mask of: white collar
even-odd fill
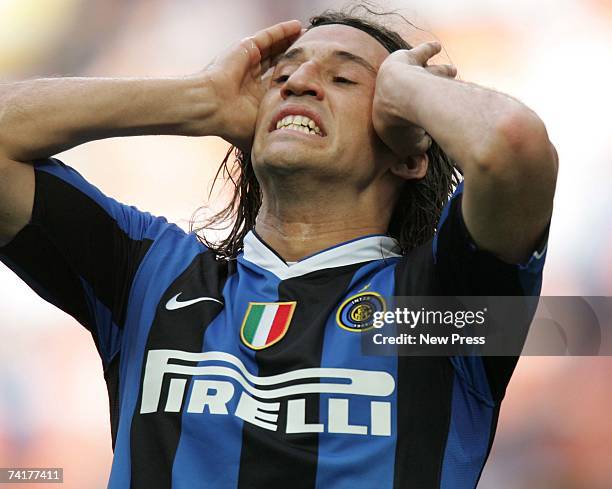
[[[340,267],[353,264],[376,260],[400,257],[401,248],[395,239],[382,235],[375,235],[367,236],[336,245],[304,258],[290,266],[281,258],[252,231],[249,231],[244,239],[244,246],[243,259],[248,261],[272,273],[282,280],[303,275],[317,270]]]

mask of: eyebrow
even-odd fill
[[[334,58],[355,63],[363,67],[375,75],[377,74],[377,70],[367,61],[363,58],[347,51],[337,50],[330,53]],[[293,48],[278,57],[276,64],[278,64],[284,61],[297,59],[298,58],[303,58],[305,53],[303,48]]]

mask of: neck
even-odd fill
[[[384,199],[370,199],[365,196],[354,196],[350,199],[339,196],[337,191],[331,198],[328,193],[326,199],[308,199],[308,203],[296,198],[276,200],[269,203],[265,198],[257,218],[255,229],[259,236],[279,254],[285,261],[295,261],[340,243],[372,234],[386,234],[387,226],[390,219],[391,207]]]

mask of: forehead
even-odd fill
[[[384,60],[389,54],[387,50],[374,38],[368,34],[356,28],[345,25],[335,24],[314,27],[299,38],[290,48],[302,48],[316,56],[323,56],[330,53],[335,50],[343,50],[362,57],[377,69]]]

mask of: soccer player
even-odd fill
[[[491,447],[500,405],[517,358],[362,356],[359,339],[371,323],[372,311],[384,310],[386,295],[539,295],[557,168],[557,156],[541,120],[523,104],[505,94],[456,80],[453,66],[427,64],[442,49],[436,42],[410,47],[397,34],[368,19],[329,12],[313,19],[305,33],[298,21],[282,22],[237,43],[196,75],[173,79],[44,79],[5,84],[0,87],[0,248],[1,259],[45,299],[72,315],[91,332],[102,360],[109,393],[114,457],[109,486],[114,489],[271,488],[290,487],[310,489],[474,488]],[[233,205],[223,214],[233,219],[231,235],[219,245],[208,245],[165,220],[114,201],[52,155],[94,139],[146,134],[218,135],[237,147],[237,187]],[[455,161],[465,176],[450,200]]]

